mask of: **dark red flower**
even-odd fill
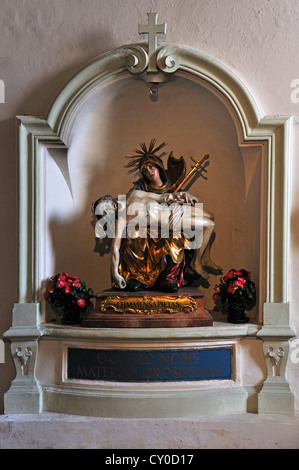
[[[225,277],[228,278],[230,278],[234,276],[236,271],[234,270],[236,269],[232,269],[230,270],[229,270]]]

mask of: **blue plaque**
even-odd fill
[[[79,348],[68,348],[68,378],[95,381],[134,382],[159,382],[194,381],[228,379],[232,379],[232,347],[227,347],[217,348],[174,350],[114,350]]]

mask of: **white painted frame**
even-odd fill
[[[290,183],[289,166],[291,150],[291,117],[265,117],[250,90],[238,76],[224,65],[196,50],[188,47],[172,44],[159,49],[157,55],[158,76],[177,72],[192,80],[198,80],[224,102],[235,121],[240,145],[265,142],[265,174],[263,194],[266,216],[262,230],[265,246],[262,269],[263,315],[261,327],[257,327],[255,335],[264,341],[265,360],[269,359],[268,348],[273,344],[275,348],[282,344],[285,352],[282,374],[277,377],[271,377],[271,370],[260,394],[263,412],[293,412],[293,397],[285,376],[288,342],[295,334],[290,324],[289,299],[289,229],[290,225],[289,204],[289,191]],[[145,75],[148,63],[147,50],[141,45],[128,45],[116,49],[98,57],[90,63],[67,84],[54,102],[46,119],[18,115],[19,189],[19,246],[18,299],[13,311],[13,325],[4,337],[12,342],[12,352],[18,366],[15,348],[18,343],[31,348],[33,365],[37,360],[37,341],[43,336],[55,337],[55,328],[48,329],[43,326],[39,307],[41,282],[39,253],[41,244],[40,229],[41,171],[41,147],[68,147],[72,126],[79,111],[84,104],[105,82],[129,77],[127,72]],[[28,392],[37,396],[38,405],[30,407],[33,411],[41,407],[41,389],[35,377],[35,368],[32,367],[26,381]],[[17,368],[17,376],[7,398],[8,409],[12,406],[18,384],[23,387],[20,393],[25,393],[20,368]],[[276,406],[282,392],[286,398],[283,407]],[[214,339],[221,336],[215,327]],[[241,332],[236,328],[235,336]]]
[[[183,71],[185,76],[197,77],[226,102],[227,107],[234,115],[240,142],[267,142],[267,150],[266,186],[265,192],[267,219],[265,223],[266,240],[265,273],[265,303],[289,303],[289,268],[288,264],[289,236],[289,168],[291,136],[291,117],[264,117],[249,89],[232,71],[218,62],[191,48],[171,44],[160,50],[159,57],[175,56],[179,62],[178,71]],[[68,146],[72,125],[79,110],[97,87],[107,80],[117,77],[121,79],[121,74],[127,71],[126,63],[135,48],[143,49],[139,46],[125,46],[96,58],[70,81],[56,99],[46,119],[18,115],[19,143],[19,232],[19,279],[18,302],[36,302],[40,300],[36,295],[39,289],[40,283],[38,272],[39,223],[40,179],[39,169],[40,161],[40,146]]]

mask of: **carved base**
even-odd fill
[[[155,291],[140,291],[135,293],[113,289],[105,291],[95,295],[96,299],[96,303],[95,310],[85,317],[81,324],[82,327],[103,328],[161,328],[190,327],[213,326],[213,318],[203,305],[203,300],[204,294],[197,289],[185,287],[180,289],[177,293],[166,293]]]
[[[28,381],[28,384],[19,381],[17,382],[13,382],[9,390],[5,393],[4,398],[4,408],[5,414],[36,414],[41,412],[42,404],[42,391],[38,384]]]
[[[288,383],[278,380],[277,382],[273,381],[269,383],[265,382],[264,386],[258,396],[258,412],[261,414],[284,414],[292,416],[294,415],[294,396],[290,388]]]

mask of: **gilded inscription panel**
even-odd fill
[[[100,309],[103,313],[110,309],[120,313],[138,313],[142,314],[161,313],[177,313],[186,310],[193,313],[197,307],[196,301],[192,297],[184,296],[173,297],[167,296],[157,296],[153,297],[149,296],[128,296],[124,297],[116,296],[110,296],[101,301]]]

